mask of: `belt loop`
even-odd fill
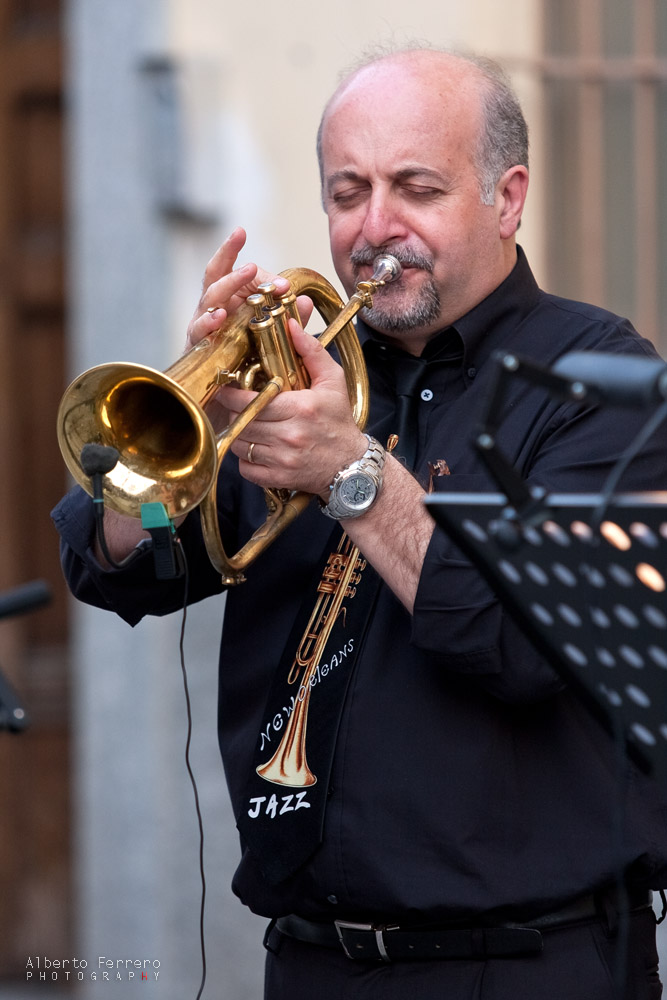
[[[485,928],[480,927],[478,928],[472,928],[470,932],[471,948],[471,957],[474,959],[485,959],[487,955],[486,933]]]
[[[391,959],[387,952],[384,940],[384,926],[375,927],[376,946],[383,962],[391,963]]]
[[[619,908],[618,907],[618,894],[609,890],[605,890],[595,895],[596,908],[604,933],[607,938],[611,938],[615,937],[618,931]]]

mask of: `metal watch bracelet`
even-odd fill
[[[319,500],[323,513],[336,520],[340,520],[360,516],[368,511],[375,501],[381,489],[386,452],[383,446],[374,438],[365,433],[368,443],[368,447],[363,456],[337,473],[329,488],[330,493],[328,501]]]

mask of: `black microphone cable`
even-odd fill
[[[200,1000],[205,986],[207,973],[207,962],[205,936],[205,907],[207,890],[204,861],[204,829],[197,783],[191,764],[190,753],[193,725],[191,704],[184,646],[187,617],[188,593],[190,576],[187,559],[179,541],[177,543],[180,550],[184,579],[184,594],[179,643],[179,653],[186,706],[187,724],[187,732],[185,750],[185,762],[193,792],[199,832],[199,863],[201,886],[201,895],[199,927],[202,968],[202,976],[196,1000]]]
[[[622,475],[639,452],[667,418],[667,400],[654,411],[630,444],[621,455],[609,474],[600,494],[601,500],[593,514],[590,525],[593,530],[598,529],[615,492]]]
[[[191,704],[184,646],[190,578],[186,554],[177,536],[168,545],[174,549],[176,557],[175,573],[169,575],[182,575],[184,579],[183,605],[179,641],[179,654],[186,706],[187,728],[185,751],[185,764],[193,791],[199,834],[199,864],[201,887],[199,930],[202,968],[202,977],[195,1000],[200,1000],[205,986],[207,973],[207,962],[205,936],[205,906],[207,889],[204,862],[204,829],[198,787],[190,759],[193,725]],[[155,535],[152,542],[145,538],[128,556],[119,562],[112,557],[107,546],[104,530],[104,501],[102,483],[102,476],[113,470],[119,459],[119,452],[113,447],[89,443],[83,447],[80,460],[82,469],[90,478],[93,488],[93,497],[96,534],[102,553],[110,566],[115,569],[123,569],[143,550],[155,544]]]

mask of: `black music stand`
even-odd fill
[[[629,753],[642,770],[667,783],[667,492],[613,494],[621,474],[642,444],[667,417],[667,365],[659,359],[588,353],[567,354],[550,370],[509,353],[496,355],[496,376],[473,443],[502,492],[485,494],[433,493],[424,500],[436,520],[477,567],[545,659],[577,690],[586,704],[614,736],[622,734]],[[515,375],[544,388],[550,395],[565,400],[607,403],[653,410],[634,442],[621,457],[600,494],[554,494],[528,487],[497,446],[496,435],[509,382]]]
[[[0,731],[21,732],[27,728],[29,721],[26,711],[17,694],[0,671]]]
[[[47,604],[51,599],[51,590],[44,581],[36,580],[0,594],[0,619],[25,613]],[[0,730],[8,730],[12,732],[20,732],[26,729],[29,724],[28,715],[17,694],[0,670]]]
[[[430,512],[465,554],[474,563],[545,659],[576,689],[593,712],[613,734],[623,733],[629,753],[641,769],[664,782],[667,778],[667,492],[618,495],[608,505],[599,528],[590,527],[602,498],[596,495],[551,495],[544,500],[540,515],[519,525],[508,522],[506,495],[497,494],[436,493],[425,498]]]

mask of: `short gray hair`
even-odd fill
[[[324,183],[322,143],[324,126],[330,104],[342,85],[367,66],[391,57],[411,52],[424,51],[440,52],[465,61],[477,69],[484,80],[481,99],[482,123],[479,138],[474,156],[482,203],[486,205],[493,204],[496,184],[505,171],[516,165],[529,166],[528,129],[519,100],[504,69],[492,59],[473,53],[437,48],[424,44],[413,44],[406,48],[377,50],[366,55],[342,75],[341,83],[324,109],[317,133],[317,152],[321,181]]]

